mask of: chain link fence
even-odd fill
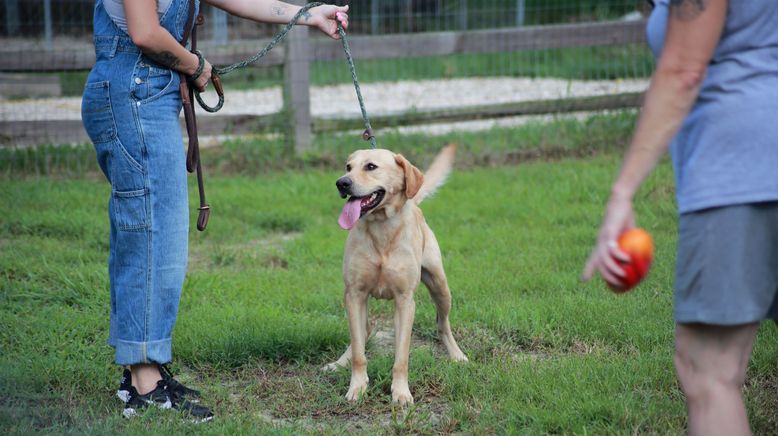
[[[376,127],[395,127],[447,120],[430,117],[419,120],[400,115],[473,107],[492,107],[484,112],[466,111],[448,121],[460,123],[464,119],[558,111],[564,104],[505,113],[504,106],[519,102],[560,101],[571,98],[641,93],[653,67],[652,56],[642,40],[642,26],[649,7],[645,1],[613,0],[357,0],[337,3],[350,5],[350,35],[354,40],[356,63],[368,107],[379,119]],[[85,140],[79,124],[79,98],[93,54],[91,44],[92,0],[0,0],[0,89],[0,137],[7,146],[44,140],[41,131],[57,132],[48,142],[76,142]],[[348,68],[337,43],[311,32],[310,43],[310,103],[314,131],[343,129],[355,123],[331,123],[329,118],[354,118],[359,114]],[[283,110],[283,48],[279,47],[268,61],[226,77],[227,105],[221,116],[269,116]],[[257,50],[280,28],[275,25],[262,25],[239,19],[204,4],[201,10],[207,21],[199,31],[201,49],[216,64],[233,62]],[[632,97],[625,105],[635,105]],[[502,112],[492,109],[502,104]],[[223,125],[236,126],[233,120]]]

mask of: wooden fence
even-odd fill
[[[454,32],[437,32],[372,36],[349,36],[349,42],[358,70],[360,60],[409,58],[474,53],[487,53],[644,43],[645,20],[623,22],[602,22]],[[256,65],[261,66],[284,65],[284,110],[289,117],[287,136],[297,152],[309,148],[312,133],[347,128],[359,128],[360,122],[354,119],[313,119],[310,114],[309,71],[311,62],[343,59],[341,44],[328,39],[308,36],[307,28],[301,27],[291,32],[284,50],[278,49],[271,52]],[[491,118],[530,114],[627,107],[639,105],[639,95],[627,94],[600,97],[517,103],[449,110],[423,111],[392,117],[374,117],[373,127],[481,118]],[[0,72],[51,72],[88,70],[94,64],[94,52],[86,49],[27,51],[13,55],[0,53]],[[69,132],[68,143],[78,139],[87,140],[77,121],[54,120],[49,127],[45,121],[0,121],[0,143],[58,142],[57,132]],[[278,115],[252,117],[245,115],[202,117],[200,131],[204,134],[215,134],[227,131],[237,134],[247,132],[259,126],[275,125]],[[205,55],[216,65],[232,63],[252,55],[266,41],[254,41],[214,48]]]

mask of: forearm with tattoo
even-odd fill
[[[163,51],[158,53],[146,53],[150,58],[162,66],[172,69],[176,69],[181,64],[181,60],[169,51]]]
[[[287,13],[287,7],[278,5],[275,5],[271,7],[271,11],[273,15],[280,17],[286,17]]]
[[[294,14],[290,13],[288,5],[280,2],[276,2],[271,8],[271,14],[275,16],[279,17],[285,20],[291,19]],[[303,22],[308,22],[308,20],[312,18],[312,14],[308,11],[305,11],[301,17]]]

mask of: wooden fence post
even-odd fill
[[[310,108],[310,54],[308,32],[308,26],[296,26],[289,34],[286,45],[284,68],[284,84],[283,88],[284,100],[284,108],[287,118],[287,128],[285,133],[288,151],[299,154],[311,148],[312,136],[312,122]]]

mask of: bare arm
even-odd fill
[[[631,200],[642,182],[653,169],[666,150],[698,96],[707,68],[720,38],[726,18],[727,0],[671,0],[665,44],[647,92],[639,120],[619,174],[611,190],[611,195],[596,246],[591,255],[584,271],[583,278],[589,280],[597,270],[611,283],[619,283],[624,274],[613,258],[629,260],[614,244],[620,232],[635,226]]]
[[[123,2],[130,37],[142,52],[161,65],[184,73],[191,76],[197,69],[199,62],[197,56],[186,49],[164,28],[160,25],[155,0],[134,0]],[[196,84],[201,87],[210,76],[210,64],[208,64]]]
[[[257,22],[281,24],[288,23],[302,7],[275,0],[202,0],[217,8],[222,9],[231,14]],[[336,20],[340,21],[346,29],[348,22],[347,14],[348,6],[341,7],[327,4],[310,9],[302,16],[299,24],[316,27],[329,36],[336,39],[339,37],[336,30]]]

